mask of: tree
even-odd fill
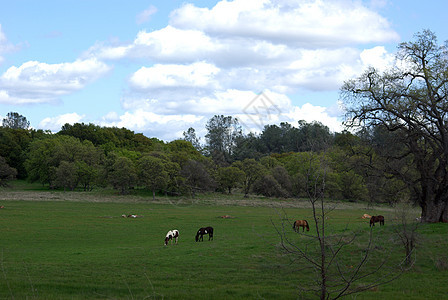
[[[9,166],[6,162],[5,158],[1,156],[0,157],[0,187],[3,187],[8,186],[8,182],[16,178],[17,173],[16,169]]]
[[[321,151],[325,149],[332,144],[333,136],[330,132],[329,128],[321,123],[316,121],[309,123],[303,120],[298,122],[299,127],[298,132],[299,130],[297,141],[297,151],[311,151],[309,150],[317,151]]]
[[[132,161],[128,158],[124,157],[117,157],[115,161],[112,166],[111,170],[109,170],[108,176],[108,180],[112,185],[115,189],[120,190],[120,194],[126,194],[130,188],[134,186],[137,182],[137,177],[134,165]]]
[[[77,179],[76,168],[75,163],[72,162],[62,161],[56,170],[56,177],[54,182],[57,188],[58,187],[63,187],[65,192],[67,188],[72,191],[76,188],[78,180]]]
[[[243,171],[236,167],[232,166],[228,167],[223,167],[218,170],[218,181],[221,186],[226,189],[227,189],[229,194],[231,194],[231,190],[236,187],[240,184],[241,184],[243,180],[245,175]]]
[[[202,149],[200,142],[200,138],[197,137],[196,133],[194,128],[190,127],[186,132],[183,132],[184,140],[190,142],[197,151],[201,151]]]
[[[13,129],[4,127],[0,127],[0,156],[3,156],[8,164],[10,166],[16,169],[18,173],[17,176],[20,179],[25,179],[27,174],[24,166],[24,162],[26,158],[26,150],[33,138],[33,134],[36,134],[36,132],[31,130],[19,129]]]
[[[329,163],[325,152],[320,155],[316,155],[312,152],[308,152],[308,161],[305,165],[305,187],[308,200],[312,208],[312,216],[309,220],[310,232],[296,232],[291,229],[291,221],[286,225],[282,222],[281,228],[274,224],[281,239],[281,245],[287,253],[294,255],[293,259],[301,261],[301,276],[310,278],[310,280],[302,279],[300,288],[305,292],[312,292],[321,299],[338,299],[352,294],[359,293],[389,282],[395,279],[400,275],[399,264],[389,271],[384,268],[386,264],[394,264],[382,253],[377,251],[373,244],[373,232],[371,227],[369,237],[365,245],[357,248],[355,241],[359,235],[355,232],[336,230],[326,221],[330,218],[329,214],[335,208],[325,202],[327,176],[329,169]],[[351,252],[348,258],[342,254],[347,251]],[[281,216],[282,220],[288,220],[287,216]],[[312,275],[306,273],[311,269]]]
[[[206,128],[208,132],[205,137],[207,142],[208,151],[218,165],[227,165],[232,162],[232,157],[236,144],[237,138],[242,135],[242,130],[240,125],[238,119],[230,116],[216,115],[208,121],[206,125]]]
[[[16,112],[8,112],[7,117],[3,119],[2,126],[5,127],[15,129],[28,129],[30,125],[30,123],[25,117],[21,115]]]
[[[258,162],[254,159],[246,159],[242,161],[243,162],[239,161],[236,162],[232,165],[238,168],[244,172],[243,188],[244,188],[245,197],[248,197],[248,195],[253,184],[260,178],[264,175],[265,170],[263,166]]]
[[[190,192],[193,198],[194,198],[197,191],[204,191],[212,189],[215,185],[213,180],[203,163],[195,160],[189,160],[183,167],[181,171],[181,175],[185,180],[184,184]]]
[[[347,115],[345,124],[349,127],[366,128],[374,128],[379,127],[394,136],[392,146],[397,148],[398,152],[385,151],[388,149],[378,149],[381,154],[387,158],[386,172],[401,179],[407,186],[411,194],[411,199],[420,206],[422,211],[421,217],[423,222],[448,222],[448,70],[448,42],[441,46],[433,32],[426,30],[415,35],[415,41],[401,43],[398,48],[397,58],[398,62],[392,69],[382,73],[371,67],[357,79],[347,81],[340,90],[347,108]]]
[[[164,169],[166,169],[164,161],[160,158],[152,156],[143,156],[138,162],[138,170],[139,180],[148,188],[152,190],[153,194],[153,200],[155,200],[155,194],[157,190],[165,188],[169,179],[168,172]]]

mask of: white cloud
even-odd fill
[[[85,116],[79,115],[76,113],[68,113],[66,114],[61,115],[54,117],[48,117],[44,119],[39,123],[39,127],[40,129],[49,130],[53,132],[56,132],[60,130],[62,126],[66,124],[67,123],[72,124],[81,122],[84,117]]]
[[[203,62],[198,62],[188,65],[181,65],[157,64],[149,68],[145,67],[141,68],[132,75],[130,79],[130,84],[138,89],[172,88],[186,87],[199,88],[209,87],[210,85],[214,85],[213,78],[219,70],[218,68],[211,64]]]
[[[193,62],[209,57],[221,47],[219,40],[214,40],[202,32],[197,30],[185,30],[167,26],[167,27],[149,32],[144,30],[139,32],[132,43],[119,45],[99,43],[87,50],[82,57],[95,57],[102,60],[117,60],[127,58],[138,58],[161,62],[174,62],[178,63]]]
[[[142,24],[149,21],[152,15],[153,15],[157,12],[157,8],[154,6],[152,5],[137,15],[136,20],[137,24]]]
[[[31,103],[48,102],[83,88],[110,70],[106,62],[111,63],[124,61],[139,64],[136,71],[128,76],[128,86],[121,98],[122,107],[128,111],[120,115],[111,111],[99,121],[104,126],[120,126],[170,139],[177,137],[190,126],[203,126],[206,119],[218,114],[238,116],[249,128],[256,130],[256,123],[243,111],[260,91],[265,91],[274,102],[279,113],[268,115],[270,124],[285,121],[295,125],[298,120],[320,121],[334,130],[340,130],[337,110],[307,103],[293,104],[288,95],[302,90],[313,91],[337,91],[344,81],[358,74],[370,65],[383,69],[393,61],[381,43],[394,42],[399,38],[386,19],[358,0],[306,0],[302,1],[286,0],[236,0],[231,1],[220,1],[212,8],[203,8],[190,4],[185,4],[171,13],[169,25],[161,29],[139,31],[132,42],[99,42],[91,47],[76,62],[61,64],[48,64],[36,62],[28,62],[19,67],[10,67],[0,78],[0,103]],[[151,6],[136,17],[137,24],[147,22],[157,9]],[[384,0],[371,0],[371,8],[384,4]],[[46,123],[57,123],[55,119],[48,119]],[[0,27],[0,46],[2,40]],[[332,105],[336,105],[336,96]]]
[[[204,117],[190,114],[177,114],[163,115],[140,109],[129,111],[120,116],[115,113],[109,113],[103,120],[98,122],[102,126],[106,126],[125,127],[137,132],[141,132],[148,136],[155,136],[163,140],[172,140],[181,137],[183,132],[187,130],[189,127],[197,125],[203,120]]]
[[[326,107],[319,106],[315,106],[309,103],[307,103],[299,107],[295,107],[286,113],[284,114],[291,120],[295,120],[295,126],[298,120],[304,120],[309,123],[317,120],[328,127],[332,131],[337,132],[341,132],[343,129],[341,122],[338,118],[330,115]]]
[[[322,0],[304,1],[246,0],[236,0],[232,1],[220,1],[212,9],[196,7],[192,4],[185,4],[171,14],[170,24],[178,28],[200,30],[212,36],[238,36],[247,38],[267,40],[309,48],[322,47],[338,47],[356,43],[385,42],[398,39],[398,35],[390,29],[388,21],[375,12],[362,5],[361,1],[326,1]]]
[[[361,52],[360,57],[362,62],[362,66],[364,67],[372,66],[382,71],[384,71],[389,68],[394,64],[394,59],[395,59],[394,55],[388,53],[386,49],[382,46],[377,46],[370,49],[366,49]]]
[[[327,126],[333,131],[342,131],[342,126],[337,114],[324,107],[307,103],[299,107],[294,105],[289,97],[281,93],[276,93],[269,90],[263,91],[266,100],[263,104],[256,99],[260,96],[252,91],[226,90],[204,97],[183,102],[175,101],[168,101],[161,103],[156,101],[147,103],[147,107],[141,103],[133,107],[121,116],[115,113],[108,113],[99,123],[103,126],[125,127],[138,132],[142,132],[148,136],[156,136],[167,141],[182,137],[182,133],[190,127],[196,128],[199,134],[205,127],[206,121],[217,114],[231,115],[238,118],[246,133],[251,132],[260,133],[265,125],[287,122],[297,127],[299,119],[309,122],[317,120]]]
[[[94,59],[89,59],[85,60],[77,60],[71,63],[50,64],[33,61],[26,62],[19,67],[12,66],[5,71],[0,77],[0,102],[14,104],[19,103],[23,104],[32,103],[42,103],[51,102],[61,96],[80,90],[90,83],[107,73],[111,68],[104,63]]]

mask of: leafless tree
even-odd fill
[[[343,233],[329,234],[331,227],[327,223],[331,213],[336,207],[325,202],[325,186],[327,173],[329,169],[325,152],[318,154],[310,152],[308,171],[306,175],[306,186],[308,198],[312,208],[312,219],[310,232],[294,232],[291,228],[291,223],[287,216],[282,218],[283,220],[280,226],[273,223],[281,239],[282,249],[293,256],[299,264],[299,271],[307,274],[310,270],[314,275],[314,279],[307,283],[301,282],[301,289],[305,292],[311,292],[317,295],[321,299],[337,299],[344,296],[365,291],[390,282],[402,274],[395,264],[394,268],[389,267],[390,262],[387,257],[378,258],[376,253],[373,228],[370,229],[367,240],[365,240],[366,231],[354,232],[348,229],[348,223]],[[360,256],[353,255],[349,257],[342,255],[346,251],[354,252]],[[354,242],[359,243],[358,238],[364,238],[364,244],[361,248]]]
[[[412,267],[415,261],[415,254],[414,257],[414,261],[412,258],[415,251],[418,239],[417,230],[421,222],[421,217],[416,218],[410,215],[411,208],[409,203],[403,203],[397,206],[395,214],[398,221],[395,231],[400,238],[402,244],[405,250],[405,263],[407,268]]]

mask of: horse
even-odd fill
[[[175,229],[174,230],[170,230],[166,235],[165,240],[165,246],[172,240],[174,239],[175,244],[177,244],[179,235],[179,231]]]
[[[309,231],[309,225],[307,221],[305,220],[296,220],[293,225],[293,229],[296,231],[298,230],[299,226],[301,226],[303,230],[304,233],[304,231],[306,226],[307,231]]]
[[[381,225],[379,226],[384,225],[384,216],[379,215],[377,216],[372,216],[370,220],[370,228],[371,226],[375,226],[374,224],[377,222],[381,223],[379,224]]]
[[[208,234],[209,236],[209,242],[211,238],[213,241],[213,227],[203,227],[198,230],[195,239],[197,243],[199,240],[203,241],[203,235]]]
[[[362,217],[362,219],[367,219],[365,218],[370,219],[371,219],[372,216],[368,215],[369,214],[364,214]]]

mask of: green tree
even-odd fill
[[[138,173],[139,179],[148,189],[152,190],[154,200],[155,198],[156,191],[165,188],[169,179],[169,175],[166,169],[166,165],[164,161],[160,158],[152,156],[143,156],[138,162]]]
[[[213,179],[210,175],[206,167],[202,162],[194,160],[189,160],[183,167],[180,173],[184,180],[184,186],[188,189],[194,199],[196,192],[203,191],[207,191],[213,189],[215,185],[215,183]]]
[[[254,159],[246,159],[242,161],[243,162],[239,161],[236,162],[232,165],[243,171],[244,173],[243,187],[244,189],[245,197],[248,197],[248,195],[250,191],[253,184],[260,178],[264,175],[266,171],[264,167],[258,162]]]
[[[183,132],[184,140],[190,142],[194,148],[198,151],[202,151],[202,147],[200,143],[200,138],[197,137],[196,132],[194,128],[190,127],[186,132]]]
[[[303,152],[308,151],[321,151],[327,149],[333,142],[333,136],[330,132],[329,128],[321,123],[316,121],[309,123],[303,120],[298,122],[298,136],[296,142],[297,151]]]
[[[130,188],[135,186],[137,182],[137,176],[134,164],[129,158],[123,157],[117,157],[111,168],[108,173],[108,181],[115,189],[119,190],[121,194],[127,194]]]
[[[63,187],[65,192],[67,188],[72,191],[76,188],[78,180],[77,179],[76,168],[75,163],[72,162],[62,161],[59,165],[55,170],[56,174],[55,178],[54,183],[56,187]]]
[[[205,137],[207,142],[207,148],[209,153],[217,164],[223,166],[231,163],[236,144],[237,138],[242,135],[242,130],[240,125],[238,119],[230,116],[216,115],[208,121],[206,125],[206,128],[208,132]]]
[[[410,191],[412,198],[422,209],[422,222],[448,222],[448,120],[447,116],[448,110],[448,42],[443,45],[439,45],[435,34],[428,30],[415,34],[415,41],[401,43],[398,48],[397,58],[398,62],[395,67],[382,73],[373,68],[369,68],[365,73],[358,78],[347,82],[340,89],[348,111],[346,125],[350,127],[367,128],[380,127],[394,135],[394,141],[392,146],[400,145],[400,151],[395,153],[382,149],[378,149],[386,158],[388,162],[385,166],[385,171],[405,182]]]
[[[16,129],[28,129],[30,125],[30,122],[23,116],[16,112],[9,112],[6,117],[6,118],[3,119],[2,126],[7,128]]]
[[[291,179],[286,169],[282,166],[277,166],[270,170],[270,172],[274,179],[278,182],[282,189],[282,193],[284,197],[289,196],[292,194],[293,188],[292,184]]]
[[[8,164],[9,165],[17,170],[18,173],[17,176],[20,179],[25,179],[27,175],[26,170],[24,164],[26,157],[26,151],[29,145],[32,141],[34,137],[32,136],[37,133],[33,130],[17,129],[13,129],[5,127],[0,127],[0,156],[3,156]]]
[[[231,194],[231,190],[236,187],[237,187],[242,183],[245,176],[244,172],[238,168],[233,166],[229,166],[231,167],[223,167],[218,169],[218,181],[221,186],[225,189],[227,189],[229,194]]]
[[[0,157],[0,187],[3,187],[8,186],[9,181],[14,180],[17,174],[17,170],[14,168],[10,167],[7,163],[5,158],[1,156]]]
[[[70,187],[65,184],[61,184],[62,178],[59,178],[57,171],[63,161],[69,163],[76,169],[76,184],[81,183],[86,191],[97,180],[98,171],[101,167],[102,151],[94,146],[90,141],[86,140],[82,142],[78,139],[70,136],[60,135],[53,135],[43,139],[37,139],[30,144],[27,159],[24,164],[27,170],[29,180],[33,182],[37,181],[43,184],[49,184],[52,188],[55,184],[55,179],[59,180],[58,184],[65,188]],[[68,168],[66,164],[59,172],[63,170],[67,171]]]

